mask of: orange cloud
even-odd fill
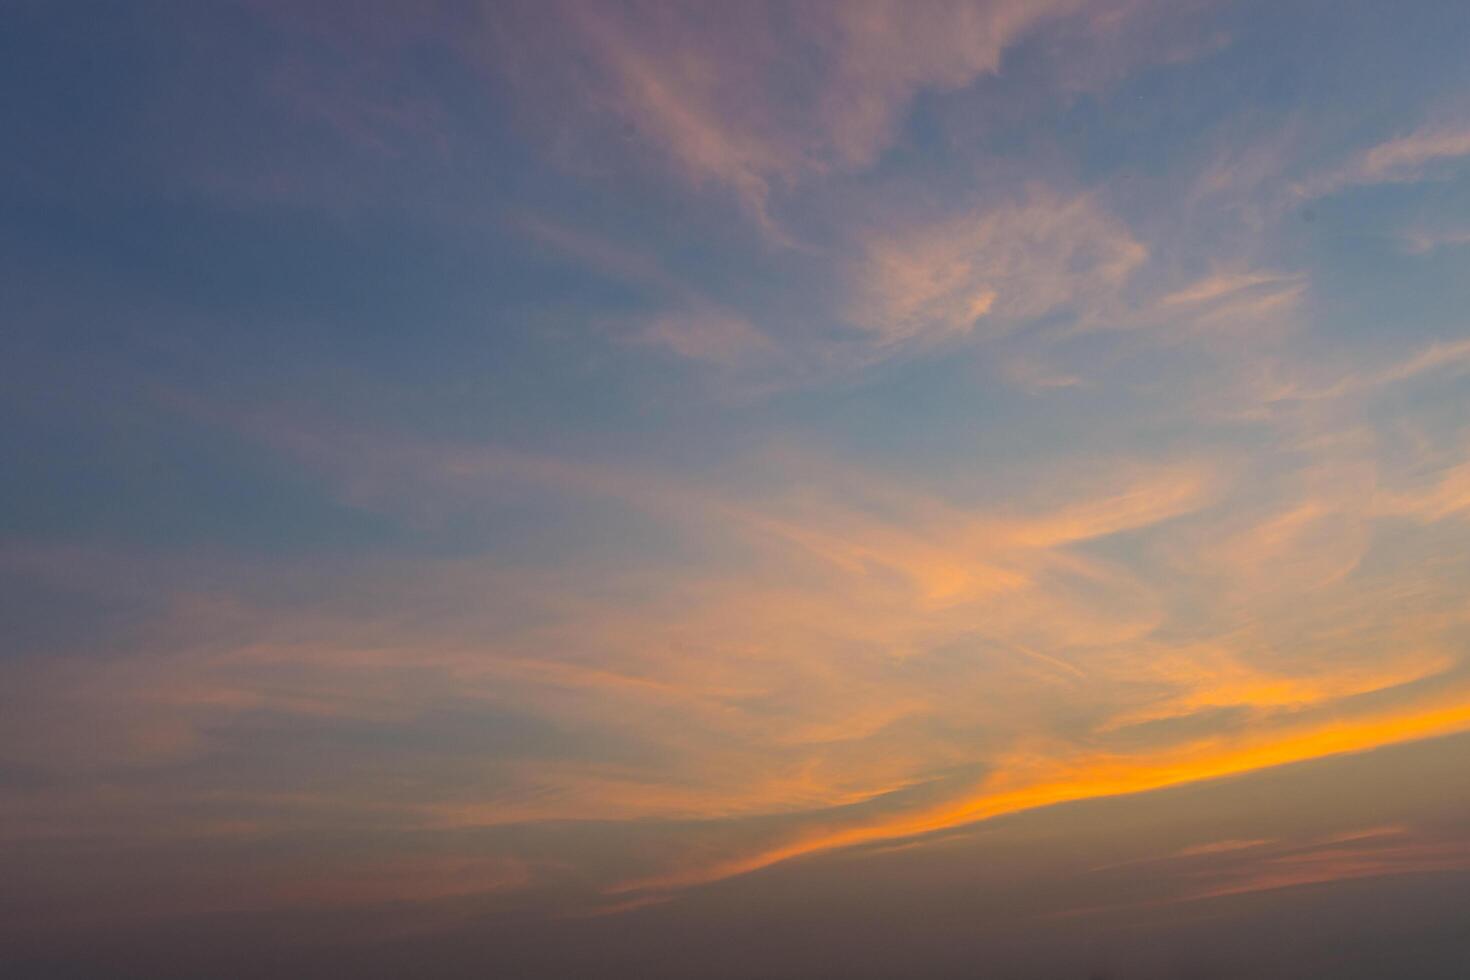
[[[783,861],[836,848],[928,833],[1056,803],[1141,792],[1343,753],[1363,751],[1405,741],[1470,730],[1470,700],[1461,691],[1459,698],[1419,709],[1307,727],[1240,740],[1235,745],[1212,738],[1141,758],[1101,754],[1053,759],[1048,751],[1022,753],[1002,761],[977,794],[940,808],[841,828],[820,829],[785,845],[748,856],[623,883],[610,890],[615,893],[688,887],[758,870]]]
[[[189,733],[188,752],[206,752],[261,723],[430,730],[443,717],[514,712],[577,742],[569,756],[449,757],[434,774],[435,799],[380,800],[346,768],[325,772],[307,800],[290,779],[241,791],[261,809],[258,834],[295,814],[347,811],[384,828],[490,828],[571,820],[697,822],[688,839],[640,853],[635,867],[602,877],[616,890],[676,888],[847,844],[904,838],[1050,803],[1139,791],[1460,730],[1469,718],[1445,634],[1464,614],[1403,604],[1405,590],[1445,591],[1440,569],[1418,567],[1385,583],[1363,578],[1358,538],[1322,570],[1293,556],[1322,550],[1312,528],[1338,514],[1371,523],[1375,473],[1331,453],[1267,487],[1261,498],[1222,512],[1216,505],[1250,489],[1220,460],[1133,461],[1079,456],[1016,468],[1000,484],[938,480],[773,451],[703,479],[668,477],[655,469],[449,445],[373,443],[287,430],[284,445],[309,447],[318,466],[363,505],[388,511],[474,513],[510,486],[550,491],[588,507],[612,502],[705,548],[699,562],[641,554],[553,569],[513,568],[483,557],[298,570],[298,585],[319,575],[341,592],[292,613],[265,601],[195,595],[146,636],[151,652],[91,673],[5,670],[12,689],[44,716],[68,702],[119,724],[84,737],[116,742],[149,724]],[[32,714],[6,719],[30,737],[5,741],[29,765],[85,756],[86,744],[63,757]],[[132,820],[179,801],[132,799],[116,806]],[[211,798],[207,783],[178,789],[194,805]],[[1257,726],[1242,735],[1231,709],[1249,711]],[[1198,615],[1172,616],[1173,605],[1199,604]],[[767,821],[759,831],[740,829],[744,817]],[[45,802],[25,818],[44,825]]]

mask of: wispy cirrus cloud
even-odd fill
[[[1130,274],[1147,258],[1147,248],[1087,194],[1069,198],[1034,187],[1019,202],[980,207],[959,215],[869,235],[862,243],[863,256],[852,273],[856,287],[850,314],[854,322],[886,344],[961,336],[974,332],[994,336],[1029,320],[1062,310],[1085,317],[1100,315],[1113,304]]]
[[[1010,0],[945,0],[917,10],[886,0],[865,0],[857,3],[797,5],[744,4],[715,11],[642,4],[564,4],[542,9],[524,20],[509,18],[498,27],[504,44],[523,47],[526,36],[543,38],[550,47],[578,53],[590,67],[577,96],[624,119],[640,138],[657,147],[695,184],[714,182],[730,190],[767,224],[771,191],[811,177],[870,165],[893,140],[901,114],[913,96],[926,89],[956,89],[999,69],[1004,50],[1040,24],[1080,8],[1073,0],[1021,3]]]
[[[1330,836],[1301,844],[1280,846],[1252,852],[1248,858],[1216,868],[1196,869],[1191,878],[1214,882],[1196,885],[1185,900],[1198,900],[1371,877],[1443,872],[1470,869],[1470,848],[1460,839],[1437,839],[1402,826],[1389,826]]]
[[[1297,192],[1308,197],[1326,196],[1351,187],[1390,183],[1411,183],[1434,177],[1437,167],[1449,166],[1470,155],[1470,126],[1454,123],[1437,123],[1425,125],[1405,135],[1393,138],[1358,152],[1343,167],[1302,183]]]
[[[1409,254],[1424,255],[1443,249],[1470,245],[1470,230],[1461,229],[1437,230],[1419,228],[1401,234],[1400,239],[1404,248]]]
[[[255,730],[402,730],[409,748],[383,771],[409,773],[428,758],[412,746],[454,718],[513,711],[534,720],[524,750],[501,758],[438,756],[438,779],[454,773],[455,791],[374,805],[369,821],[384,828],[492,828],[576,819],[702,822],[692,839],[601,881],[611,891],[666,891],[843,845],[900,838],[1060,801],[1133,792],[1460,729],[1466,722],[1456,658],[1420,609],[1393,618],[1383,600],[1331,569],[1258,587],[1265,567],[1291,569],[1318,549],[1294,529],[1360,499],[1325,496],[1315,479],[1281,487],[1306,498],[1247,527],[1211,508],[1240,490],[1215,463],[1089,463],[1037,474],[1025,507],[1011,497],[962,503],[879,471],[778,455],[736,470],[765,473],[756,483],[689,480],[618,465],[318,433],[312,437],[266,424],[258,435],[320,470],[353,505],[423,522],[482,512],[517,484],[644,513],[701,540],[709,558],[695,569],[671,555],[537,572],[480,560],[389,562],[377,568],[303,570],[313,609],[293,612],[266,595],[189,602],[144,632],[155,652],[92,674],[13,669],[9,687],[43,710],[73,702],[98,719],[111,704],[119,725],[98,731],[154,768],[223,752]],[[1372,610],[1380,629],[1342,647],[1330,672],[1307,657],[1284,662],[1272,651],[1299,627],[1281,616],[1280,597],[1314,595],[1314,607]],[[313,803],[291,803],[316,767],[274,773],[252,792],[261,803],[260,834],[318,813],[359,809],[365,787],[352,778],[311,776]],[[1090,550],[1122,536],[1147,536],[1174,521],[1202,544],[1197,554],[1121,559]],[[1201,585],[1216,595],[1210,616],[1179,622],[1169,611]],[[29,765],[59,764],[50,739],[6,739]],[[1262,617],[1259,630],[1211,629],[1212,615]],[[721,829],[721,822],[779,818],[756,833]],[[183,740],[149,741],[148,726],[173,726]],[[1343,558],[1353,567],[1363,546],[1356,538]],[[11,718],[35,736],[34,715]],[[208,782],[181,791],[207,799]],[[1205,631],[1208,642],[1168,635]]]
[[[756,362],[770,363],[777,352],[777,342],[746,315],[711,300],[698,289],[669,272],[656,256],[629,247],[618,247],[598,236],[537,218],[525,218],[519,223],[533,239],[580,263],[597,274],[644,290],[657,305],[654,311],[627,317],[625,340],[661,350],[699,364],[733,369]]]

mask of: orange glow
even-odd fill
[[[1349,722],[1340,722],[1241,745],[1222,744],[1222,740],[1212,739],[1146,758],[1099,754],[1058,761],[1014,756],[978,794],[945,807],[893,819],[804,837],[787,845],[736,860],[625,883],[608,890],[614,893],[687,887],[751,872],[791,859],[843,847],[927,833],[1054,804],[1136,793],[1406,742],[1470,729],[1470,699],[1426,709]]]

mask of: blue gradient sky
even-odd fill
[[[244,937],[266,920],[320,952],[384,921],[398,957],[449,948],[443,973],[725,975],[699,956],[774,930],[769,958],[711,955],[730,976],[958,976],[989,956],[1016,975],[1177,976],[1188,949],[1218,952],[1217,976],[1319,975],[1344,929],[1362,940],[1345,969],[1450,977],[1468,953],[1448,914],[1469,887],[1470,680],[1470,8],[1461,3],[853,0],[845,3],[393,2],[18,3],[0,12],[0,530],[0,814],[1,934],[50,969],[120,941],[143,976],[225,974],[178,934]],[[1269,953],[1282,915],[1313,923],[1297,968]],[[689,936],[689,954],[648,958],[655,936]],[[1391,924],[1368,914],[1391,896],[1413,913]],[[892,944],[841,936],[899,928]]]

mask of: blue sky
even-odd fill
[[[307,932],[393,907],[438,935],[463,923],[578,922],[585,955],[656,973],[599,929],[704,930],[789,888],[832,900],[810,920],[843,922],[842,888],[892,873],[932,905],[954,908],[944,841],[961,840],[959,867],[1009,867],[994,887],[1029,896],[1026,929],[1095,959],[1101,899],[1079,913],[1074,895],[1115,888],[1160,949],[1184,942],[1176,911],[1222,903],[1259,925],[1277,901],[1331,918],[1354,889],[1413,889],[1427,930],[1470,868],[1460,796],[1449,784],[1470,720],[1466,595],[1470,548],[1470,60],[1470,13],[1459,3],[856,2],[844,3],[259,3],[14,3],[0,15],[0,275],[0,610],[0,842],[19,888],[3,910],[19,929],[63,938],[202,912],[297,917]],[[1394,769],[1439,773],[1380,814],[1365,789]],[[1289,813],[1253,790],[1290,771],[1324,789]],[[950,976],[961,940],[941,930],[915,975]],[[519,970],[577,973],[526,941]],[[1076,862],[1058,868],[1035,841],[1078,841]],[[1136,974],[1166,976],[1173,967],[1120,951]],[[994,826],[1030,842],[985,843]]]

